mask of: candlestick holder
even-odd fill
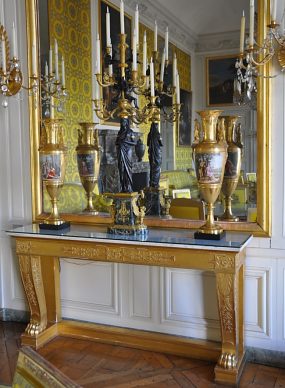
[[[63,84],[57,79],[54,73],[44,74],[46,75],[41,76],[41,97],[44,114],[45,117],[50,117],[52,108],[56,109],[58,112],[62,112],[64,110],[64,106],[67,98],[68,98],[68,94],[67,90]]]

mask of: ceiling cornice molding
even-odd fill
[[[210,52],[231,50],[232,51],[236,50],[237,54],[239,52],[240,36],[240,31],[230,31],[232,32],[199,35],[195,49],[195,52],[201,54]]]
[[[125,0],[125,5],[131,9],[134,12],[137,3],[139,7],[141,21],[153,30],[155,20],[157,21],[159,33],[163,36],[166,28],[168,25],[169,31],[169,40],[185,51],[189,53],[194,51],[197,39],[197,35],[187,27],[176,17],[166,9],[160,5],[159,6],[149,0]]]

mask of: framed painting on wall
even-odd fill
[[[182,89],[180,90],[181,108],[181,116],[179,124],[178,122],[178,126],[177,145],[180,146],[191,146],[191,132],[192,110],[192,93],[188,91]]]
[[[120,12],[119,8],[108,2],[101,0],[99,3],[99,13],[100,17],[99,19],[101,46],[102,53],[101,54],[102,71],[107,71],[106,62],[106,19],[107,7],[109,8],[110,16],[110,31],[112,47],[112,57],[114,62],[113,66],[114,72],[115,77],[117,75],[115,71],[120,71],[118,65],[120,61],[120,53],[119,49],[120,39]],[[117,105],[116,101],[117,94],[112,87],[103,88],[103,98],[106,103],[106,106],[108,110],[116,107]],[[125,13],[124,21],[125,25],[125,33],[127,36],[126,42],[128,46],[126,53],[126,58],[130,58],[131,54],[130,47],[131,49],[132,24],[132,20],[130,16]],[[103,124],[111,123],[113,125],[120,122],[119,118],[111,118]]]
[[[236,55],[229,56],[217,57],[212,57],[206,58],[206,86],[207,106],[218,106],[233,105],[234,91],[234,80],[236,73],[235,63],[238,56]]]

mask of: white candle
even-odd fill
[[[99,100],[100,98],[100,87],[97,81],[97,79],[95,75],[95,80],[94,84],[95,88],[95,100]]]
[[[59,74],[58,59],[58,46],[56,38],[54,42],[55,59],[55,78],[58,82],[59,78]]]
[[[53,63],[53,59],[52,56],[53,58],[53,53],[51,48],[50,46],[49,53],[49,66],[50,76],[53,72],[53,65],[52,61]]]
[[[160,73],[160,82],[163,82],[164,77],[165,61],[165,47],[162,54],[161,66]]]
[[[243,13],[241,20],[241,24],[240,37],[240,53],[242,54],[244,51],[244,46],[245,30],[245,19],[244,10]]]
[[[110,27],[110,14],[109,9],[107,6],[106,21],[106,43],[107,47],[110,47],[111,46],[111,42]]]
[[[120,5],[120,28],[121,34],[125,34],[124,17],[124,4],[123,0],[121,0]]]
[[[64,89],[65,85],[65,66],[64,57],[62,57],[61,68],[62,66],[62,86]]]
[[[12,45],[11,50],[12,58],[17,58],[16,45],[16,34],[15,25],[13,21],[12,28]]]
[[[177,104],[180,104],[180,80],[179,73],[177,73],[176,76],[176,85],[177,83],[176,90],[176,100]]]
[[[132,49],[133,59],[132,66],[132,70],[135,71],[137,70],[137,44],[135,31],[134,29],[133,36],[132,44],[133,42]]]
[[[155,19],[154,32],[154,50],[156,53],[157,49],[157,37],[158,31],[157,22]]]
[[[276,22],[277,16],[277,0],[270,0],[272,1],[271,12],[271,20]]]
[[[136,41],[137,47],[139,44],[139,15],[138,4],[136,5],[135,18],[135,27]]]
[[[96,45],[96,52],[95,50],[96,56],[96,65],[97,63],[96,70],[96,74],[99,74],[101,71],[101,60],[100,43],[100,39],[99,34],[97,34]]]
[[[151,96],[153,97],[155,96],[154,79],[154,66],[152,58],[151,57],[150,68],[150,80],[151,92]]]
[[[37,68],[36,48],[35,44],[32,44],[32,75],[36,75],[37,71],[36,72]]]
[[[147,42],[146,31],[144,31],[143,48],[143,64],[142,75],[146,75],[147,59]]]
[[[173,73],[173,87],[176,87],[177,79],[177,58],[176,53],[174,53],[173,60],[173,69],[172,67]]]
[[[1,43],[2,53],[2,69],[4,74],[6,74],[6,48],[5,41],[2,37]]]
[[[166,27],[165,36],[165,60],[168,61],[168,50],[169,36],[168,27]]]
[[[254,45],[254,0],[250,0],[250,22],[249,45],[252,46]]]
[[[45,76],[48,77],[48,64],[46,60],[45,65]]]
[[[111,77],[113,74],[113,65],[111,64],[109,64],[108,67],[109,76]],[[112,45],[109,47],[111,48],[110,53],[111,59],[112,57]]]

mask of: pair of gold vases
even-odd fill
[[[58,198],[64,183],[66,160],[67,149],[64,144],[63,135],[62,119],[43,119],[39,151],[40,157],[40,165],[42,182],[50,197],[52,210],[48,218],[42,223],[40,223],[40,228],[45,229],[62,229],[68,227],[70,223],[61,218],[58,211]],[[84,211],[93,215],[99,213],[94,209],[93,202],[93,192],[98,180],[100,164],[100,148],[98,142],[98,131],[95,127],[96,123],[80,123],[81,128],[78,131],[78,145],[76,149],[78,169],[82,185],[86,193],[87,201],[87,205]]]
[[[214,221],[214,205],[221,190],[225,196],[225,211],[222,219],[228,221],[234,221],[237,219],[232,215],[231,204],[231,196],[237,185],[240,172],[241,160],[241,149],[233,142],[233,134],[237,121],[238,117],[234,116],[229,116],[219,117],[222,111],[218,110],[207,110],[198,112],[201,118],[202,126],[200,130],[196,128],[192,147],[193,151],[193,157],[198,184],[202,199],[206,202],[207,210],[207,215],[206,222],[195,234],[195,238],[220,240],[224,233],[223,229]]]

